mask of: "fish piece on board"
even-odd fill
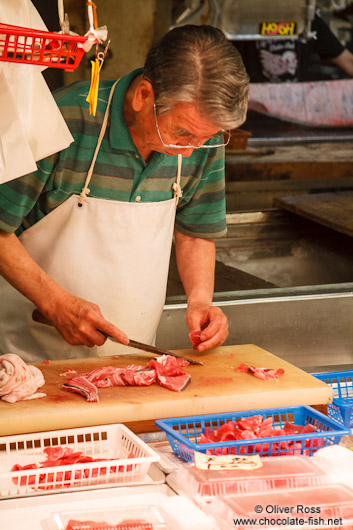
[[[235,371],[249,373],[260,379],[267,381],[279,381],[279,377],[284,374],[285,370],[281,368],[277,369],[262,368],[244,364],[240,364]]]
[[[191,376],[182,369],[190,363],[185,358],[177,358],[173,356],[164,355],[156,359],[151,360],[146,367],[138,365],[130,365],[125,368],[119,368],[111,366],[98,368],[88,373],[78,375],[67,380],[63,386],[64,389],[82,394],[90,402],[99,402],[98,388],[104,388],[114,386],[148,386],[156,382],[162,386],[170,390],[180,392],[191,382]]]
[[[46,393],[36,392],[38,388],[42,387],[45,383],[44,377],[42,373],[37,367],[27,364],[16,354],[11,353],[0,356],[0,399],[7,402],[12,403],[21,400],[28,400],[46,397]]]

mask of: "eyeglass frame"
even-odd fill
[[[165,148],[186,149],[191,149],[189,148],[198,149],[207,149],[214,148],[225,147],[229,144],[231,137],[230,130],[227,131],[228,135],[227,141],[220,144],[213,144],[209,145],[201,144],[197,146],[193,145],[189,143],[185,145],[166,144],[163,140],[159,128],[157,118],[156,104],[154,102],[153,107],[154,115],[156,128],[158,136],[162,144]],[[222,130],[221,132],[216,134],[222,134]]]

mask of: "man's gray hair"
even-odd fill
[[[150,81],[153,86],[158,113],[163,114],[171,111],[174,105],[179,102],[194,102],[200,113],[216,126],[223,130],[239,127],[246,119],[249,85],[249,78],[239,53],[234,46],[218,28],[206,25],[186,25],[177,27],[168,32],[159,42],[155,44],[147,55],[144,67],[144,78]]]

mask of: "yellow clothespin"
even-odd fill
[[[89,93],[86,100],[89,104],[89,108],[90,114],[95,116],[96,112],[98,96],[99,82],[99,77],[100,71],[102,67],[110,44],[110,40],[109,40],[104,50],[104,52],[100,52],[96,54],[95,61],[91,61],[92,68],[91,73],[91,83]]]
[[[100,64],[97,56],[94,61],[91,61],[92,68],[91,71],[91,82],[89,92],[86,100],[89,104],[89,109],[90,115],[96,116],[96,112],[98,96],[99,82],[99,78]]]

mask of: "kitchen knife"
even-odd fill
[[[201,362],[170,351],[164,350],[148,344],[143,343],[130,339],[129,338],[129,342],[127,346],[132,347],[153,353],[159,355],[167,355],[172,356],[186,360],[191,364],[202,365],[204,364]],[[118,340],[106,333],[101,330],[98,330],[102,335],[116,343],[121,344]]]
[[[128,345],[128,346],[132,347],[153,353],[157,355],[168,355],[187,360],[190,364],[203,365],[203,363],[199,361],[165,350],[146,344],[135,341],[130,339]],[[53,326],[53,323],[42,315],[38,309],[35,309],[32,314],[32,318],[34,321]],[[99,332],[107,338],[121,345],[121,343],[113,337],[103,331],[98,329]]]

